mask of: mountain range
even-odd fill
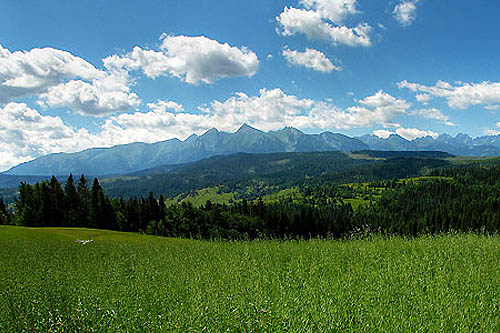
[[[349,152],[361,150],[398,151],[442,151],[456,155],[477,156],[493,156],[500,155],[500,135],[472,138],[464,133],[453,137],[445,133],[435,138],[429,136],[410,141],[396,134],[390,135],[387,139],[371,135],[354,138],[338,133],[324,132],[320,134],[308,134],[289,126],[280,130],[265,132],[245,124],[233,133],[222,132],[214,128],[201,135],[193,134],[183,141],[173,139],[149,144],[145,143],[134,143],[105,148],[93,148],[74,153],[59,153],[46,155],[31,161],[20,164],[3,173],[5,175],[66,175],[70,173],[100,176],[126,174],[165,165],[172,165],[192,162],[213,156],[240,153],[308,152],[319,151],[336,151]]]

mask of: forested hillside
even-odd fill
[[[225,176],[233,180],[221,183],[237,185],[236,177],[250,166],[253,171],[246,173],[260,175],[258,182],[268,182],[278,187],[295,185],[295,190],[274,200],[264,200],[262,196],[249,193],[227,204],[213,203],[210,199],[197,208],[188,202],[166,204],[164,195],[156,196],[152,193],[146,196],[124,198],[108,197],[96,178],[91,184],[82,176],[76,184],[71,175],[63,185],[56,178],[33,185],[21,184],[16,202],[9,208],[0,200],[0,223],[33,226],[76,226],[140,232],[164,236],[210,239],[216,238],[241,239],[299,237],[324,237],[343,238],[372,233],[395,234],[411,236],[450,231],[476,231],[495,233],[500,231],[500,166],[493,162],[485,165],[473,162],[454,165],[442,160],[417,158],[396,158],[384,160],[354,160],[342,154],[298,155],[294,157],[283,155],[277,161],[275,155],[257,156],[235,155],[226,167],[215,173],[215,169],[204,169],[207,173],[206,179],[217,181]],[[206,161],[207,165],[221,165],[216,157]],[[241,179],[242,183],[257,181],[250,177]],[[174,179],[182,178],[186,173],[174,174]],[[289,165],[303,165],[297,171]],[[253,159],[254,163],[242,163],[247,158]],[[321,163],[311,164],[315,157]],[[345,181],[355,178],[360,181]]]
[[[150,191],[157,195],[162,194],[166,197],[171,197],[189,191],[210,187],[217,186],[224,192],[237,192],[238,196],[252,199],[284,189],[304,184],[321,184],[325,182],[354,182],[408,177],[422,175],[426,170],[451,165],[449,161],[439,158],[422,158],[421,153],[407,153],[399,158],[383,159],[375,159],[365,154],[358,155],[354,158],[344,153],[338,152],[315,152],[307,153],[238,154],[226,156],[218,156],[192,163],[176,166],[169,166],[147,170],[129,176],[106,179],[102,183],[105,190],[109,195],[126,197],[136,195],[147,196]]]

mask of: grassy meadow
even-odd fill
[[[181,332],[262,331],[319,332],[336,331],[500,331],[500,238],[465,234],[421,237],[414,239],[373,237],[365,240],[334,241],[318,240],[296,241],[212,242],[173,239],[89,229],[31,228],[0,226],[0,331],[100,331],[177,331]],[[94,242],[84,246],[74,241],[88,238],[89,232]]]

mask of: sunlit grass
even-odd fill
[[[213,203],[227,204],[231,202],[236,201],[236,193],[230,193],[220,192],[218,187],[211,187],[194,191],[194,194],[182,195],[182,194],[165,200],[165,204],[168,205],[177,204],[182,202],[191,203],[193,206],[198,207],[205,205],[208,200],[209,200]]]
[[[87,229],[32,229],[13,227],[0,227],[0,331],[126,331],[171,330],[185,332],[191,329],[197,331],[312,331],[325,332],[334,330],[363,331],[499,331],[500,324],[500,238],[460,234],[412,239],[375,237],[369,240],[321,241],[206,242],[171,239]],[[89,232],[94,240],[92,244],[82,245],[75,243],[75,239],[87,239]]]

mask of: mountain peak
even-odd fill
[[[400,134],[393,133],[392,135],[391,133],[387,139],[388,140],[396,140],[409,141],[411,140],[408,140],[399,135]]]
[[[198,135],[194,133],[192,134],[187,138],[183,141],[187,143],[188,142],[190,142],[196,140],[198,137]]]
[[[472,139],[468,134],[462,133],[458,133],[460,134],[457,134],[455,138],[456,140],[460,140],[464,142],[468,142],[472,141]]]
[[[238,133],[253,133],[257,132],[260,133],[261,131],[251,126],[246,123],[245,123],[235,132]]]
[[[220,133],[218,132],[220,131],[216,128],[213,128],[207,131],[203,134],[201,135],[204,136],[216,134]]]
[[[290,126],[286,126],[281,130],[279,131],[295,134],[297,135],[304,134],[302,131],[296,128]]]

